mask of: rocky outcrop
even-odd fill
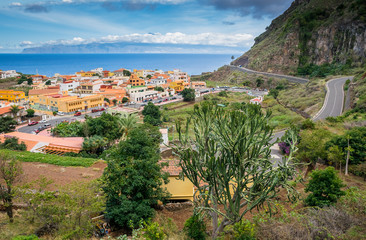
[[[295,73],[299,67],[303,67],[311,64],[320,65],[328,63],[331,64],[346,64],[354,66],[360,66],[366,62],[366,1],[362,0],[296,0],[282,15],[272,21],[271,25],[265,29],[267,30],[255,39],[255,43],[251,49],[242,56],[232,62],[232,64],[247,67],[253,70],[287,74]]]

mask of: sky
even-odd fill
[[[176,44],[206,45],[216,47],[230,47],[242,52],[247,50],[254,44],[254,38],[264,31],[273,19],[285,11],[291,4],[292,0],[0,0],[0,53],[19,53],[25,48],[52,45],[76,45],[92,43],[113,43],[117,42],[138,43],[157,43],[169,46]]]

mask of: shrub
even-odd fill
[[[353,165],[349,167],[349,171],[353,174],[360,177],[364,177],[363,178],[366,182],[366,163],[361,163],[363,164]]]
[[[203,220],[203,218],[200,213],[195,213],[188,219],[187,219],[184,225],[184,231],[189,238],[195,240],[201,240],[206,238],[206,226]]]
[[[234,234],[235,239],[240,240],[255,240],[255,225],[253,224],[248,220],[243,221],[243,220],[239,222],[238,222],[233,226]]]
[[[310,119],[306,119],[306,121],[305,119],[301,125],[301,129],[314,129],[315,127],[315,123]]]
[[[223,97],[228,97],[228,95],[226,91],[222,91],[218,93],[218,96]]]
[[[147,223],[143,224],[145,225],[144,229],[145,233],[144,235],[145,239],[150,240],[161,240],[165,239],[166,236],[159,224],[157,222],[153,222],[151,223]]]
[[[332,167],[328,167],[323,170],[315,170],[311,173],[309,182],[305,188],[305,192],[311,192],[305,200],[305,203],[310,206],[316,206],[320,207],[329,206],[337,202],[338,199],[346,193],[340,189],[345,186],[342,181],[337,175],[336,170]]]
[[[25,143],[23,142],[19,143],[18,140],[19,139],[15,137],[13,138],[7,138],[2,144],[0,141],[0,149],[18,150],[19,151],[26,151],[27,147]]]

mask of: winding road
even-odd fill
[[[321,109],[313,118],[313,121],[321,120],[326,118],[329,117],[335,117],[341,115],[343,111],[344,105],[344,91],[343,87],[345,82],[349,79],[352,80],[354,76],[347,76],[349,77],[344,77],[330,80],[326,84],[327,93],[326,94],[325,100]]]
[[[261,74],[266,76],[280,78],[285,79],[291,82],[304,84],[308,82],[310,80],[303,78],[302,78],[286,75],[272,73],[262,72],[257,71],[249,69],[242,67],[231,65],[225,65],[232,69],[240,71],[245,73],[254,74]]]

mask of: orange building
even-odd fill
[[[131,75],[127,83],[127,85],[136,86],[145,86],[145,82],[144,80],[139,78],[136,74],[131,74]]]

